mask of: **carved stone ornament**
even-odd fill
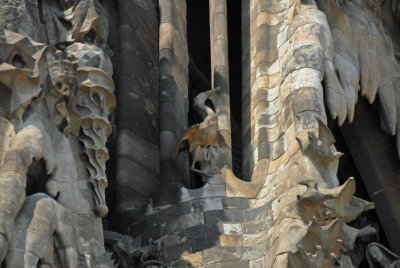
[[[229,157],[227,155],[230,149],[227,145],[231,144],[225,140],[223,135],[220,133],[218,123],[218,117],[212,107],[207,106],[206,102],[209,101],[213,106],[218,96],[216,93],[221,89],[217,88],[212,90],[203,92],[196,96],[194,105],[197,111],[203,119],[201,123],[191,126],[184,134],[178,143],[174,159],[182,152],[186,150],[191,154],[192,161],[191,170],[201,175],[204,183],[206,183],[209,178],[219,176],[223,167],[227,165]],[[195,168],[197,163],[199,168]]]
[[[104,146],[112,128],[107,118],[112,113],[116,103],[113,93],[112,69],[108,53],[104,52],[103,47],[107,34],[107,26],[105,12],[98,1],[61,1],[61,6],[55,1],[41,1],[41,5],[35,7],[32,2],[15,1],[1,6],[2,10],[18,10],[23,14],[13,21],[1,20],[0,45],[0,93],[2,97],[0,109],[2,134],[0,141],[0,260],[5,260],[5,267],[82,267],[103,266],[109,267],[113,263],[104,248],[101,223],[97,217],[104,217],[108,212],[104,192],[108,182],[105,173],[105,163],[108,159],[108,151]],[[44,16],[48,22],[45,26],[48,36],[38,35],[34,23],[44,21],[37,16]],[[32,28],[15,28],[18,18],[26,20],[30,17]],[[70,27],[63,24],[64,20],[71,21]],[[90,33],[93,37],[93,43],[86,37]],[[103,16],[95,17],[98,10]],[[80,168],[86,164],[87,170]],[[83,153],[87,158],[80,158]]]
[[[400,154],[400,0],[0,0],[0,266],[8,268],[177,267],[221,268],[228,267],[304,268],[347,267],[400,267],[400,205],[399,167],[396,152]]]

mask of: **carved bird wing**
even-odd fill
[[[201,133],[199,130],[200,124],[196,124],[192,126],[184,133],[184,134],[177,144],[176,151],[173,158],[174,159],[182,152],[187,151],[192,152],[196,146],[201,144]]]
[[[203,148],[207,147],[213,143],[217,136],[218,130],[218,120],[216,116],[212,115],[213,116],[207,116],[201,124],[200,122],[199,131],[201,139],[201,147]]]
[[[218,133],[214,143],[213,144],[213,145],[217,145],[219,146],[226,145],[230,150],[231,148],[231,141],[229,140],[225,137],[219,132]]]

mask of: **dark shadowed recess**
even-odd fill
[[[209,10],[209,1],[187,0],[187,37],[189,57],[189,86],[188,90],[189,106],[189,114],[188,127],[194,124],[201,122],[201,118],[193,108],[194,98],[200,93],[211,89],[211,67],[210,44]],[[190,178],[191,182],[189,188],[198,188],[204,185],[203,184],[201,177],[191,171]]]
[[[190,60],[189,67],[189,126],[196,123],[200,123],[201,119],[193,108],[193,99],[200,93],[211,89],[211,77],[210,34],[209,1],[187,0],[187,28],[188,48]],[[230,91],[231,118],[233,171],[237,177],[242,178],[242,103],[241,99],[242,91],[242,75],[241,42],[241,1],[231,0],[227,0],[228,18],[228,32]],[[191,174],[191,188],[197,188],[202,186],[201,178],[195,174]]]
[[[366,187],[365,182],[366,178],[362,177],[361,172],[366,167],[359,163],[357,166],[353,155],[357,149],[353,144],[355,142],[351,140],[346,132],[351,131],[348,126],[353,126],[354,122],[350,125],[347,123],[341,128],[338,127],[335,121],[330,120],[328,124],[336,140],[335,145],[338,151],[344,153],[339,162],[338,177],[340,186],[350,177],[354,177],[356,184],[356,189],[355,196],[368,201],[375,201],[371,197]],[[377,242],[390,249],[390,247],[380,220],[375,210],[370,210],[362,214],[354,221],[349,224],[352,226],[359,229],[369,225],[373,226],[377,231],[376,235],[371,235],[366,237],[358,238],[355,246],[350,255],[353,261],[355,260],[359,260],[358,267],[368,267],[366,259],[364,255],[367,245],[372,242]],[[370,113],[364,115],[370,118],[371,121],[377,122],[379,121],[377,113],[364,99],[360,98],[359,103],[357,106],[356,113],[354,120],[355,121],[363,115],[358,111],[362,106],[370,110]],[[382,130],[381,135],[386,135]],[[366,127],[363,131],[369,131]],[[351,149],[350,146],[354,146]]]
[[[242,45],[241,18],[241,1],[235,0],[227,0],[228,18],[228,36],[229,58],[230,101],[231,113],[231,123],[232,145],[232,153],[233,173],[239,178],[243,178],[242,163],[242,50],[241,43]]]
[[[107,140],[106,146],[109,152],[110,157],[106,164],[106,173],[108,181],[108,187],[106,190],[106,202],[110,212],[108,213],[107,217],[103,219],[103,223],[104,229],[108,229],[108,224],[111,219],[113,215],[115,204],[116,185],[115,181],[116,171],[116,158],[117,132],[115,118],[115,111],[109,119],[112,126],[112,132],[110,136]],[[113,65],[113,79],[115,87],[115,92],[117,96],[118,92],[118,52],[119,30],[118,1],[110,0],[103,0],[102,3],[109,15],[109,33],[108,37],[107,44],[112,52],[111,61]]]

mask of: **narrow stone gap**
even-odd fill
[[[211,65],[210,42],[209,11],[209,1],[188,0],[186,1],[187,9],[187,34],[189,58],[189,80],[188,97],[189,101],[188,122],[188,127],[202,121],[200,116],[193,108],[194,98],[200,93],[211,89]],[[190,178],[191,185],[185,185],[190,188],[199,188],[203,186],[201,176],[192,172],[191,171]]]
[[[46,192],[45,185],[49,177],[49,175],[47,175],[45,162],[44,162],[42,158],[41,160],[33,161],[32,163],[28,168],[26,187],[26,196],[27,196],[38,193],[44,193]]]
[[[38,4],[39,18],[41,24],[44,24],[45,23],[43,14],[42,1],[43,0],[38,0]]]
[[[229,73],[230,95],[231,125],[232,147],[232,165],[234,174],[239,178],[243,178],[242,143],[242,50],[241,43],[242,45],[241,18],[241,1],[233,0],[227,0],[228,43],[229,51]]]

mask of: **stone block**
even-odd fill
[[[217,237],[221,234],[223,233],[223,229],[222,224],[201,224],[203,225],[198,225],[190,227],[186,229],[185,230],[185,234],[189,239],[193,239],[200,238],[204,236],[209,237]]]
[[[213,224],[224,223],[233,222],[237,223],[242,222],[244,213],[243,210],[239,209],[231,209],[227,210],[223,210],[209,211],[204,212],[205,223],[209,224]]]
[[[121,129],[118,133],[118,147],[117,149],[119,157],[125,157],[130,159],[157,174],[159,174],[160,167],[159,166],[159,151],[158,147],[154,144],[148,142],[137,136],[131,131],[127,129]]]
[[[189,227],[204,224],[204,217],[203,213],[199,212],[194,212],[196,213],[187,214],[171,219],[168,220],[166,228],[168,234],[178,231],[182,231]]]
[[[214,248],[220,246],[221,246],[219,236],[201,236],[203,237],[193,238],[190,241],[191,247],[191,251],[194,252],[201,251],[207,249]]]
[[[180,191],[180,201],[183,202],[200,198],[220,197],[224,197],[226,195],[225,190],[225,185],[214,185],[206,184],[201,188],[197,189],[193,189],[181,188]]]
[[[245,209],[249,208],[249,202],[247,198],[233,198],[227,197],[222,200],[222,201],[224,209],[235,209],[233,208],[240,209]]]
[[[204,264],[210,264],[229,261],[240,260],[241,255],[238,248],[234,247],[214,247],[216,248],[205,249],[203,252],[203,260]]]
[[[197,267],[203,264],[203,256],[201,251],[182,256],[183,261],[192,266],[187,266],[190,267]]]
[[[152,116],[135,107],[128,103],[120,102],[118,105],[119,109],[117,113],[118,123],[117,122],[118,130],[123,129],[128,129],[133,132],[139,137],[153,144],[158,144],[159,140],[159,120],[158,116]],[[119,112],[121,108],[125,112]]]
[[[150,170],[138,163],[128,158],[124,157],[119,157],[117,163],[117,167],[124,167],[117,169],[117,175],[116,175],[118,179],[117,183],[119,187],[128,188],[140,192],[146,196],[150,196],[150,194],[156,190],[160,183],[159,179],[159,175]]]
[[[243,242],[243,236],[240,234],[221,234],[219,237],[219,244],[222,246],[233,246],[238,247],[236,246],[241,246]]]

